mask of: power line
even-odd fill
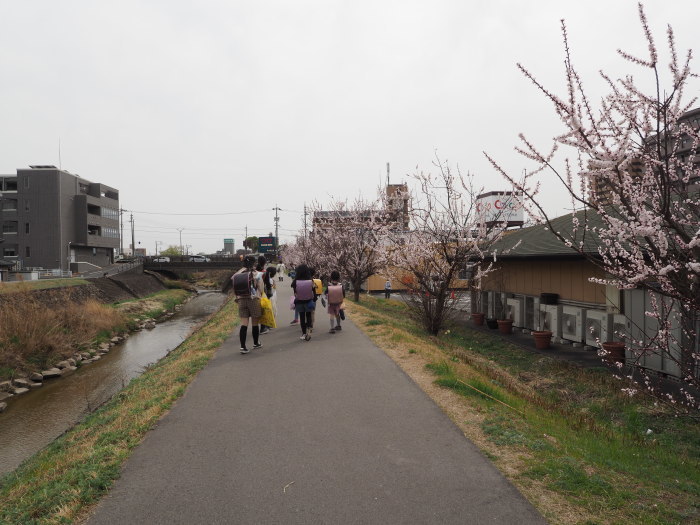
[[[136,213],[154,215],[186,216],[214,216],[237,215],[268,212],[270,209],[263,209],[259,210],[255,210],[236,212],[205,213],[181,213],[159,212],[128,210],[124,210],[132,213]],[[304,212],[293,210],[286,210],[279,208],[279,211],[291,213],[302,213]]]

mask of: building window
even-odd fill
[[[11,247],[7,247],[3,249],[3,256],[6,257],[15,257],[16,255],[16,253],[15,248]]]
[[[9,234],[14,234],[18,233],[18,223],[14,221],[8,221],[3,223],[2,228],[2,233]]]
[[[103,227],[102,230],[102,235],[103,237],[112,238],[119,238],[119,233],[118,229],[114,228],[107,227]]]
[[[109,219],[118,220],[119,216],[119,214],[118,210],[111,208],[106,207],[102,207],[101,212],[102,217]]]
[[[30,234],[30,223],[26,222],[28,223],[25,223],[25,234]]]
[[[25,200],[25,212],[29,212],[30,210],[30,202],[29,200]]]
[[[92,252],[93,256],[96,256],[97,254],[97,250],[96,248],[92,248]]]
[[[6,199],[2,199],[2,203],[1,207],[3,211],[16,211],[17,207],[17,201],[18,200],[5,198]]]
[[[29,246],[26,246],[25,249],[25,257],[29,258],[30,256],[31,258],[31,250]]]

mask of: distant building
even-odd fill
[[[14,261],[18,268],[72,269],[77,271],[80,263],[102,266],[112,263],[120,242],[119,219],[119,194],[117,190],[99,183],[94,183],[53,166],[32,166],[28,169],[18,169],[16,175],[0,176],[0,256],[5,261]]]
[[[224,239],[224,248],[222,253],[226,254],[230,254],[233,255],[235,251],[235,240],[232,238],[228,238]]]
[[[687,165],[692,160],[692,170],[700,170],[700,155],[698,155],[698,146],[693,146],[693,139],[686,132],[678,136],[671,137],[664,134],[652,136],[645,139],[645,147],[659,148],[660,158],[663,161],[675,156],[678,161]],[[625,188],[612,190],[610,179],[593,177],[590,181],[590,192],[588,197],[593,203],[603,206],[610,205],[613,200],[612,193],[626,192]],[[687,190],[697,192],[700,187],[700,177],[691,176],[685,186],[677,182],[668,181],[668,186],[674,194],[683,193]],[[685,125],[695,130],[700,129],[700,106],[683,114],[678,120],[678,125]],[[641,177],[645,166],[640,158],[633,158],[629,165],[628,172],[636,177]]]
[[[370,209],[366,210],[332,210],[328,211],[318,210],[313,212],[312,223],[313,228],[325,228],[345,223],[352,224],[361,223],[365,221],[380,220],[390,225],[394,228],[402,230],[407,230],[409,226],[408,208],[410,197],[407,184],[388,184],[385,189],[386,193],[386,207],[381,210]]]

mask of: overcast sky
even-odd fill
[[[512,152],[521,131],[543,147],[562,129],[546,101],[515,67],[520,61],[556,92],[564,92],[560,19],[566,19],[574,60],[593,94],[603,86],[596,72],[601,68],[613,76],[641,73],[616,56],[618,47],[644,57],[646,48],[634,0],[487,1],[455,0],[240,2],[231,1],[129,0],[110,2],[56,0],[0,1],[0,174],[11,174],[31,164],[53,164],[89,180],[118,188],[122,207],[134,213],[137,242],[149,252],[180,243],[178,227],[191,252],[213,252],[223,248],[223,238],[234,237],[239,249],[246,225],[250,234],[263,235],[274,230],[274,206],[280,206],[280,238],[288,241],[301,226],[304,203],[374,195],[390,161],[392,183],[402,182],[417,169],[430,170],[435,154],[472,173],[486,191],[508,189],[481,154],[485,150],[518,173],[526,163]],[[679,51],[698,46],[698,0],[652,0],[644,5],[658,44],[663,48],[667,23],[674,27]],[[545,194],[552,213],[566,209],[561,191],[551,184]],[[700,94],[696,81],[691,94]]]

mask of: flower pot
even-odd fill
[[[484,313],[472,313],[471,316],[473,321],[475,325],[480,326],[484,325],[485,315]]]
[[[625,344],[621,342],[603,342],[602,345],[605,351],[606,355],[603,356],[603,361],[612,364],[619,363],[624,364],[625,360]]]
[[[509,319],[505,319],[501,320],[497,320],[497,325],[499,329],[500,332],[506,334],[512,334],[512,328],[513,320]]]
[[[533,331],[532,334],[534,338],[535,344],[536,349],[542,350],[550,348],[552,336],[552,331]]]
[[[498,324],[496,319],[490,318],[485,320],[488,327],[492,329],[496,329],[498,328]]]

